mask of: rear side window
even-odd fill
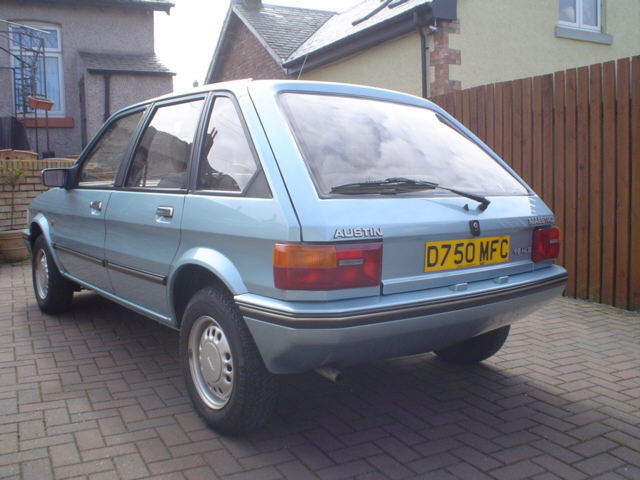
[[[187,168],[199,118],[204,102],[203,98],[192,101],[158,107],[144,133],[140,142],[136,148],[135,154],[125,182],[126,187],[169,189],[185,189],[187,185]]]
[[[301,93],[283,93],[280,98],[319,194],[328,197],[332,188],[351,183],[381,181],[393,177],[398,177],[434,182],[444,186],[484,195],[527,195],[528,192],[522,184],[472,140],[461,133],[436,112],[426,108],[365,98]],[[425,196],[449,194],[445,191],[435,189],[411,194]]]
[[[247,138],[240,118],[232,100],[222,96],[216,98],[207,129],[204,141],[204,148],[198,180],[197,189],[236,192],[244,191],[245,187],[249,184],[257,169],[257,165]]]
[[[83,187],[113,187],[119,167],[123,160],[137,126],[144,112],[140,111],[117,119],[110,124],[95,145],[83,163],[79,179],[78,186]]]

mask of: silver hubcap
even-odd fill
[[[39,298],[44,300],[47,296],[48,290],[48,263],[46,253],[42,249],[37,252],[35,263],[35,276],[36,290]]]
[[[209,408],[218,410],[222,408],[228,403],[233,388],[234,372],[233,359],[228,339],[219,324],[211,316],[202,316],[197,319],[193,326],[189,335],[188,349],[190,371],[197,391],[201,399]]]

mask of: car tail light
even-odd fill
[[[291,290],[330,290],[374,286],[379,285],[381,280],[382,254],[382,243],[367,243],[363,244],[306,245],[296,244],[275,244],[273,258],[274,280],[276,288]]]
[[[560,230],[556,227],[540,227],[542,228],[537,228],[533,231],[532,248],[531,258],[533,262],[539,262],[543,260],[557,258],[560,246]]]

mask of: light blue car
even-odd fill
[[[352,85],[291,81],[240,81],[206,86],[185,94],[165,96],[123,109],[110,118],[71,168],[44,170],[43,182],[53,188],[31,202],[25,238],[33,253],[33,284],[41,311],[57,314],[71,307],[73,292],[86,288],[180,331],[180,356],[188,392],[199,414],[220,433],[244,433],[265,423],[276,403],[277,375],[313,370],[331,376],[344,366],[376,359],[434,351],[442,360],[462,364],[483,361],[503,347],[511,324],[561,293],[566,283],[566,270],[552,263],[559,250],[559,233],[550,209],[496,154],[442,109],[423,99],[395,92]]]

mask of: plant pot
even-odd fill
[[[22,237],[22,230],[10,230],[0,232],[0,259],[4,261],[13,262],[23,260],[29,256],[27,248]]]

